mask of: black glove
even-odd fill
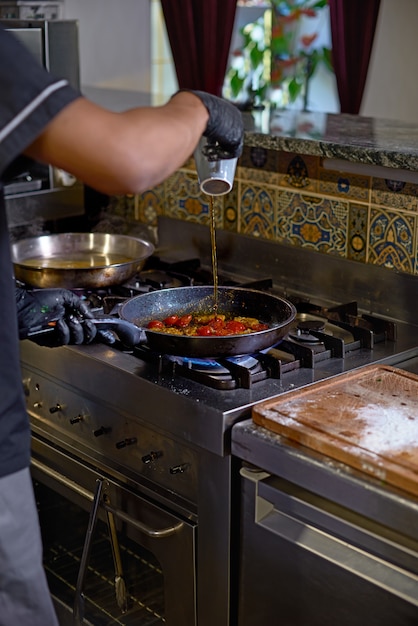
[[[244,128],[242,115],[238,108],[233,104],[223,99],[205,92],[192,90],[183,89],[195,95],[202,101],[209,113],[209,118],[206,129],[203,134],[208,139],[208,143],[218,143],[220,148],[217,152],[217,158],[224,159],[239,157],[242,153],[244,137]]]
[[[26,338],[29,333],[46,328],[54,322],[56,345],[91,343],[97,334],[97,330],[94,324],[88,320],[93,317],[88,307],[80,298],[67,289],[50,289],[28,290],[16,287],[16,300],[18,317],[19,335],[21,339]]]

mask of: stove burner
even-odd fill
[[[168,355],[163,356],[164,361],[172,366],[174,371],[178,372],[189,378],[213,388],[223,390],[235,389],[239,387],[250,388],[253,383],[269,377],[279,377],[279,363],[275,358],[260,354],[250,354],[216,359],[210,358],[196,358]]]
[[[303,332],[316,331],[321,331],[325,330],[326,320],[302,320],[298,323],[297,328],[299,329]]]
[[[303,320],[298,322],[297,326],[289,332],[289,337],[294,340],[312,344],[321,344],[321,339],[316,336],[311,333],[313,332],[323,332],[326,324],[326,320]]]
[[[180,356],[169,355],[165,355],[162,360],[172,368],[172,373],[177,372],[181,373],[186,377],[214,388],[226,390],[232,389],[236,387],[236,382],[233,378],[228,368],[224,366],[217,360],[209,358],[205,359],[192,358]]]
[[[211,374],[221,375],[230,373],[223,365],[217,361],[213,359],[203,359],[184,357],[173,357],[176,361],[176,362],[196,371]]]
[[[181,286],[185,283],[175,276],[163,270],[155,269],[150,269],[142,271],[127,283],[129,284],[137,289],[141,289],[141,287],[151,287],[156,290],[168,288],[172,288]]]
[[[209,358],[203,359],[184,357],[172,357],[179,363],[191,369],[204,373],[208,373],[212,375],[223,375],[231,373],[219,360]],[[237,366],[246,368],[250,370],[258,366],[258,361],[252,355],[241,355],[243,356],[229,357],[225,357],[223,361]]]
[[[258,361],[254,356],[250,355],[240,355],[242,356],[231,357],[227,357],[227,359],[225,359],[231,363],[232,363],[241,367],[246,367],[247,369],[251,369],[256,367],[258,363]]]

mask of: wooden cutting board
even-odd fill
[[[287,394],[281,397],[254,405],[251,416],[255,423],[375,477],[386,483],[396,486],[418,496],[418,376],[391,366],[374,365],[359,369]]]

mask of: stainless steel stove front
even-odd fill
[[[32,472],[43,537],[45,567],[51,591],[61,607],[67,607],[66,620],[61,616],[61,626],[89,624],[96,626],[137,623],[141,626],[171,624],[196,624],[195,579],[194,559],[196,522],[168,511],[144,496],[139,489],[130,489],[96,468],[73,457],[66,451],[34,434]],[[97,509],[97,517],[91,517]]]
[[[104,481],[104,494],[100,501],[95,543],[110,541],[105,526],[108,496],[115,517],[128,586],[131,612],[146,604],[149,588],[135,590],[138,562],[150,561],[149,571],[160,570],[159,582],[163,581],[157,609],[149,607],[143,611],[160,615],[154,624],[165,623],[174,626],[198,624],[204,626],[232,624],[230,601],[230,575],[232,511],[232,460],[230,455],[216,454],[198,444],[207,439],[211,446],[218,435],[195,437],[185,423],[191,424],[196,417],[187,402],[176,401],[177,394],[140,378],[141,361],[101,345],[82,348],[45,348],[25,340],[22,344],[22,373],[33,435],[32,466],[46,539],[47,570],[53,587],[70,609],[77,593],[74,567],[79,562],[81,546],[74,547],[73,536],[80,538],[80,515],[85,536],[97,481]],[[101,556],[93,552],[86,574],[86,619],[90,617],[94,626],[131,623],[132,613],[122,614],[118,607],[109,563],[95,576]],[[63,499],[63,515],[68,521],[63,535],[51,544],[50,528],[60,528],[60,523],[48,523],[48,505],[51,501],[51,491]],[[66,581],[59,566],[63,559],[63,555],[75,555]],[[94,584],[95,578],[107,581],[108,591],[106,604],[101,594]],[[54,520],[59,507],[56,503],[51,509]],[[201,421],[191,430],[204,430]],[[149,623],[138,618],[138,624],[145,625]]]
[[[41,347],[27,340],[22,342],[21,361],[24,386],[33,434],[33,475],[39,485],[65,497],[64,510],[71,511],[74,505],[86,513],[92,506],[95,482],[103,480],[115,494],[111,498],[117,505],[118,536],[125,555],[147,553],[146,561],[159,563],[164,583],[161,606],[156,612],[170,625],[231,626],[236,623],[237,546],[239,521],[239,461],[230,454],[232,425],[249,416],[253,403],[354,367],[360,367],[374,359],[388,362],[402,354],[408,354],[411,335],[401,326],[397,343],[377,344],[374,350],[357,350],[342,359],[330,359],[320,363],[314,369],[303,368],[286,373],[282,378],[262,380],[247,389],[215,390],[174,374],[161,374],[150,364],[134,356],[103,345],[57,348]],[[173,547],[160,550],[165,542],[149,538],[147,529],[177,528],[182,529],[164,541]],[[112,623],[125,623],[117,605],[111,577],[103,571],[118,619]],[[62,598],[68,602],[68,588],[77,598],[77,590],[71,573]],[[100,528],[106,513],[103,500],[100,507],[98,538],[106,537],[106,529]],[[87,606],[104,608],[102,597],[99,593]],[[137,526],[143,522],[144,511],[157,525],[145,523],[143,531]],[[173,609],[178,603],[187,611],[187,619]],[[66,532],[66,538],[75,533],[78,524],[76,520]],[[139,594],[132,597],[132,606],[145,603]],[[61,572],[50,572],[54,582],[62,579]],[[126,568],[136,577],[135,564],[129,563]],[[86,586],[95,567],[94,563],[86,576]],[[74,553],[59,539],[65,553]],[[96,614],[94,626],[102,624]],[[50,561],[58,565],[59,558]]]

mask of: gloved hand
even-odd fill
[[[88,307],[80,298],[67,289],[50,289],[28,290],[16,287],[16,298],[19,332],[20,338],[26,338],[28,333],[46,328],[51,322],[55,322],[56,345],[91,343],[97,334],[96,326],[89,321],[93,316]]]
[[[217,154],[217,158],[225,159],[239,157],[242,153],[244,137],[244,128],[242,115],[236,106],[226,100],[202,91],[184,89],[180,91],[188,91],[199,98],[209,112],[209,118],[206,129],[203,134],[208,139],[208,143],[213,142],[218,142],[220,149]]]

